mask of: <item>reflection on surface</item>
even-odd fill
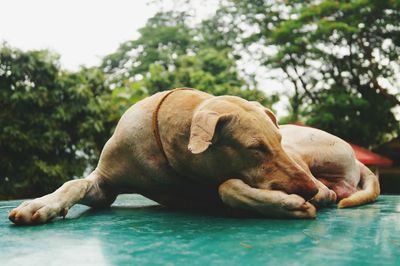
[[[80,206],[72,210],[67,219],[46,225],[31,227],[15,227],[6,222],[1,224],[0,229],[5,248],[1,248],[0,265],[6,257],[7,263],[14,262],[21,264],[28,262],[37,262],[42,264],[57,260],[57,265],[65,264],[126,265],[172,264],[179,265],[224,265],[228,264],[233,265],[314,265],[327,262],[331,265],[399,265],[400,253],[400,196],[383,196],[377,203],[352,209],[340,209],[332,208],[321,210],[316,220],[288,220],[244,219],[226,217],[222,215],[206,213],[188,213],[168,210],[136,195],[124,195],[118,199],[115,206],[108,210],[94,212]],[[1,207],[2,217],[7,217]],[[0,206],[11,205],[9,201]]]
[[[50,262],[53,265],[108,265],[107,261],[103,253],[102,244],[97,238],[85,239],[68,238],[64,235],[57,236],[53,234],[47,238],[43,236],[36,240],[30,239],[26,239],[29,241],[36,241],[36,244],[29,247],[28,248],[20,245],[13,248],[14,252],[2,254],[1,265],[45,265]],[[15,256],[15,252],[17,252],[18,256]]]

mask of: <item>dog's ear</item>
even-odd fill
[[[272,111],[261,104],[259,102],[255,101],[250,101],[250,103],[258,108],[261,108],[264,112],[271,120],[276,127],[279,128],[279,127],[276,116],[275,115]]]
[[[276,116],[275,115],[271,110],[265,107],[264,106],[264,111],[274,124],[278,129],[279,127]]]
[[[193,116],[190,131],[190,137],[189,141],[188,148],[193,154],[198,154],[204,152],[210,146],[218,124],[228,120],[233,115],[227,114],[220,114],[216,112],[203,110],[196,112]]]

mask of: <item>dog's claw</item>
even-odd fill
[[[15,221],[19,221],[21,219],[21,215],[17,214],[14,216]]]
[[[14,210],[10,212],[8,218],[9,216],[10,221],[11,220],[15,219],[16,211]]]
[[[306,210],[310,207],[309,206],[306,201],[301,207],[301,209]]]
[[[40,213],[37,212],[35,213],[34,214],[31,219],[31,220],[35,222],[39,220],[40,218]]]
[[[64,220],[68,212],[68,208],[63,208],[60,213],[60,214],[58,215],[63,217]]]

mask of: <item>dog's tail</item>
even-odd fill
[[[357,161],[360,168],[360,181],[359,185],[361,189],[353,194],[349,197],[341,200],[338,205],[339,208],[343,208],[361,205],[366,204],[372,202],[376,200],[380,193],[380,187],[378,177],[367,167],[363,164],[361,162]]]

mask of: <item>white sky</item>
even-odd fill
[[[115,51],[122,42],[139,37],[137,30],[145,25],[147,19],[153,16],[160,8],[177,10],[182,8],[172,0],[79,0],[0,0],[0,42],[6,41],[12,46],[25,50],[36,49],[50,49],[60,54],[62,66],[71,70],[76,70],[82,64],[91,66],[99,63],[101,57]],[[218,1],[207,1],[206,5],[200,0],[192,7],[201,18],[215,11]]]
[[[120,43],[138,37],[137,29],[143,26],[148,18],[155,14],[158,6],[148,5],[146,0],[80,0],[0,0],[0,41],[7,41],[10,45],[24,50],[45,48],[53,50],[60,54],[62,66],[75,71],[81,63],[89,66],[99,63],[100,57],[115,51]]]

